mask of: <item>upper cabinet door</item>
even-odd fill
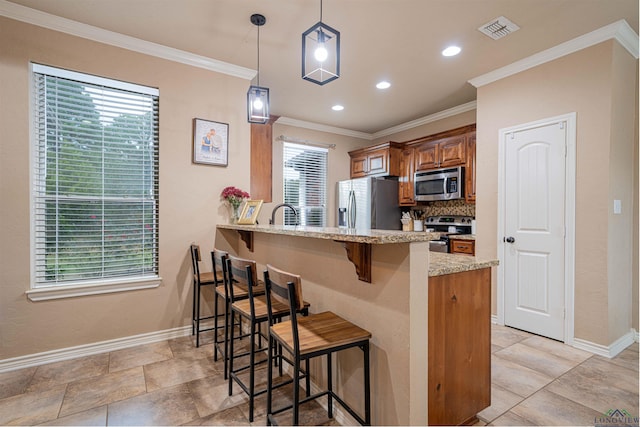
[[[473,132],[467,135],[467,158],[465,176],[465,199],[467,203],[476,203],[476,133]]]
[[[415,159],[415,170],[418,171],[437,168],[439,160],[438,159],[439,148],[437,142],[428,142],[419,145],[415,147],[415,151],[414,155]]]
[[[464,165],[466,161],[466,135],[462,135],[440,140],[438,144],[439,148],[439,167],[446,167]]]
[[[362,156],[355,156],[351,158],[350,174],[351,178],[358,178],[363,177],[367,175],[367,166],[368,160],[366,155]]]

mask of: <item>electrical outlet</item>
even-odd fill
[[[613,203],[613,208],[614,214],[621,214],[622,210],[622,205],[621,200],[614,200]]]

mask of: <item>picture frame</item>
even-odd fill
[[[192,162],[195,164],[201,164],[226,167],[228,164],[229,124],[203,119],[195,118],[193,120]]]
[[[263,203],[263,200],[247,200],[244,205],[237,223],[241,225],[255,225],[257,221],[257,217]]]

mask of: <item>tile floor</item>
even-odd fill
[[[212,344],[206,344],[197,349],[191,336],[172,340],[0,374],[0,425],[248,425],[248,399],[236,385],[233,396],[227,396],[227,385],[222,375],[222,363],[212,361]],[[633,345],[611,360],[569,347],[560,343],[513,329],[494,325],[492,329],[492,406],[479,413],[480,425],[594,425],[594,419],[609,409],[624,409],[634,416],[638,416],[638,343]],[[313,403],[308,404],[300,423],[310,425],[334,425],[320,405]],[[265,425],[265,395],[256,400],[256,415],[252,425]],[[275,400],[287,403],[289,394],[286,388],[279,390]],[[282,419],[283,424],[291,423],[287,413]]]

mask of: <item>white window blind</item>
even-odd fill
[[[158,277],[158,89],[33,64],[34,160],[33,176],[34,288],[89,283],[112,283],[117,279],[137,279]]]
[[[284,142],[283,147],[283,166],[284,202],[293,205],[298,213],[300,225],[324,227],[326,225],[327,169],[328,150],[324,148]],[[290,209],[283,209],[284,218],[283,225],[295,225],[296,217]]]

